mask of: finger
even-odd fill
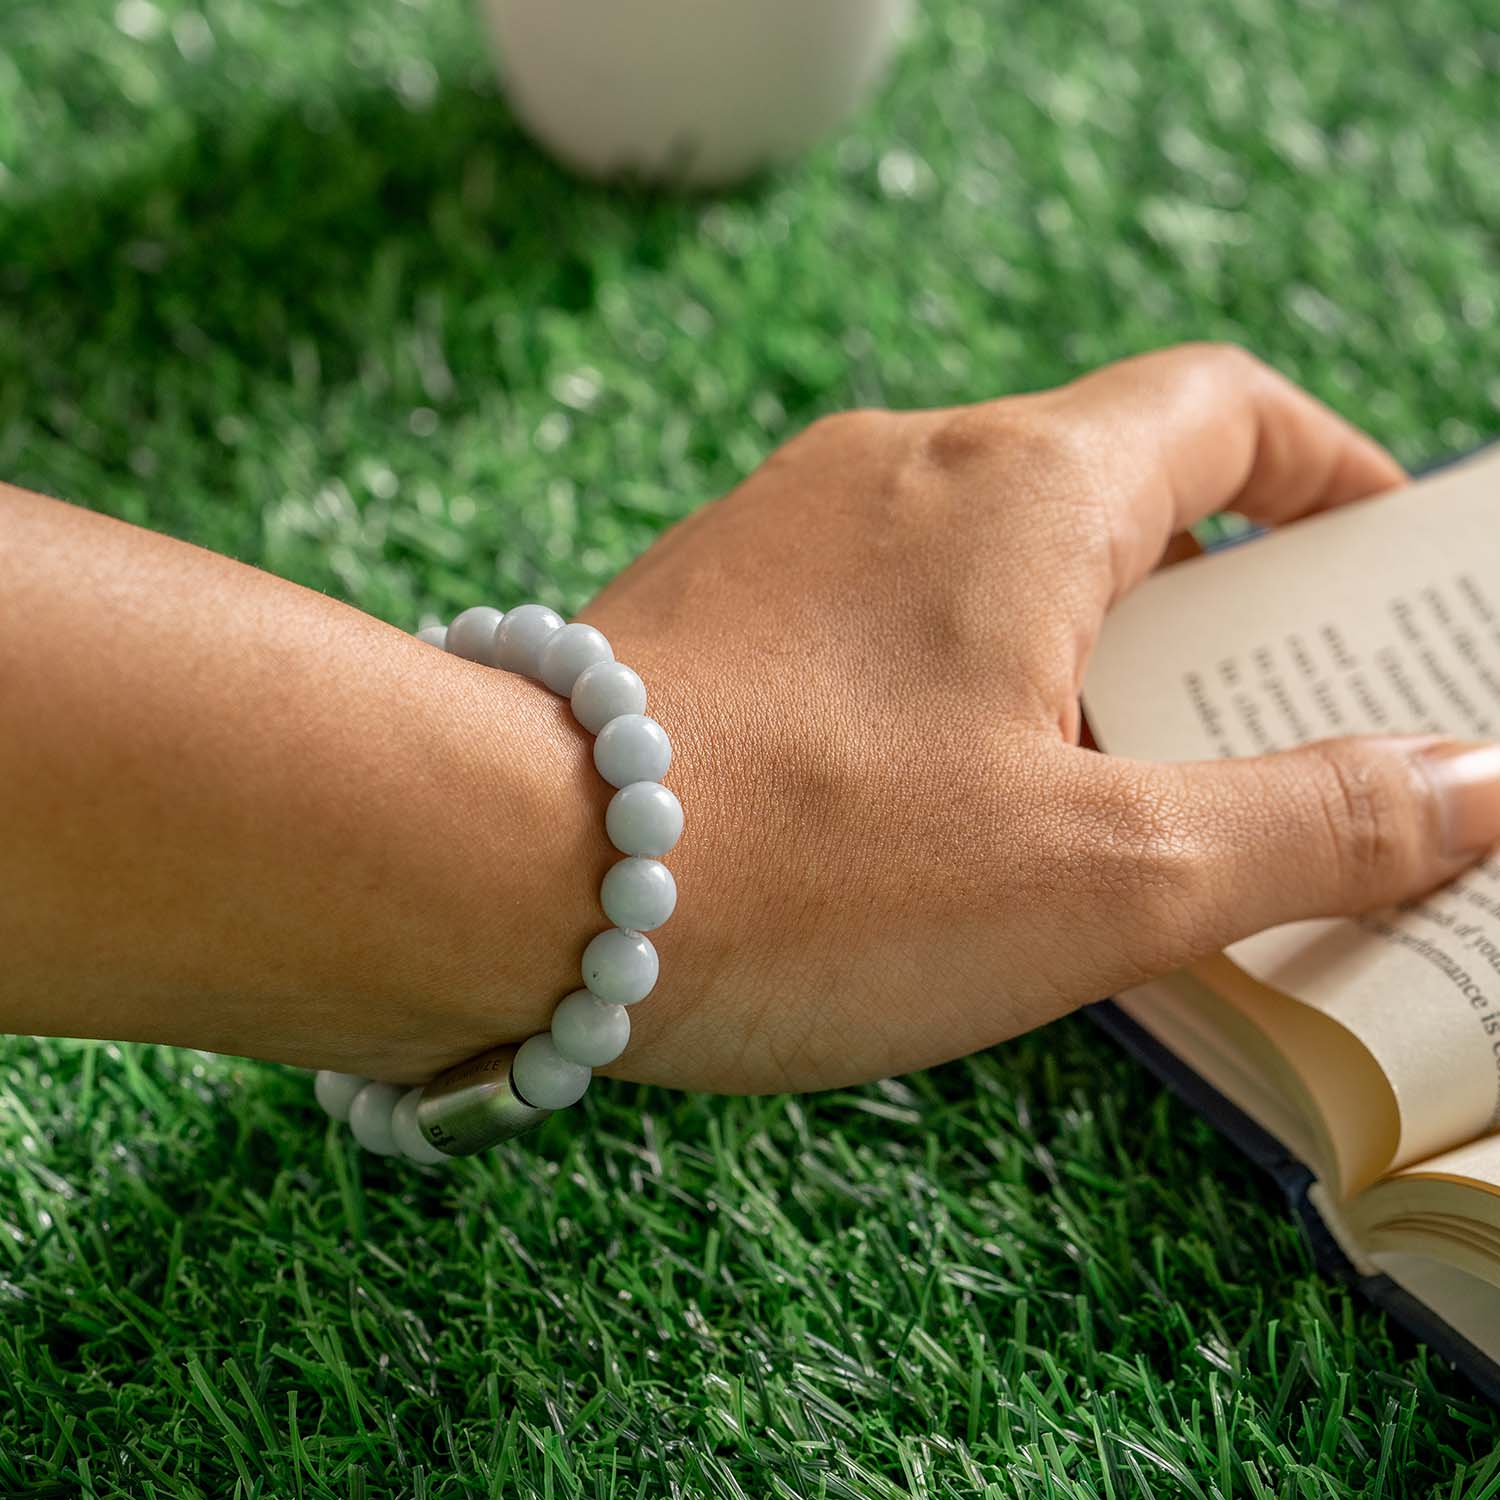
[[[1128,859],[1116,862],[1112,884],[1129,892],[1123,906],[1130,930],[1155,949],[1151,967],[1163,969],[1191,961],[1268,927],[1293,920],[1352,915],[1419,896],[1450,879],[1500,842],[1500,745],[1461,744],[1430,738],[1350,738],[1320,742],[1264,757],[1165,766],[1093,756],[1085,763],[1093,777],[1092,796],[1099,807],[1116,809],[1120,825],[1137,831],[1122,843]]]
[[[1118,599],[1156,566],[1174,535],[1217,510],[1235,510],[1262,524],[1279,524],[1379,492],[1403,482],[1403,470],[1379,445],[1253,356],[1228,345],[1188,345],[1133,358],[1105,368],[1040,398],[1041,406],[1080,425],[1091,446],[1109,457],[1101,495],[1108,510],[1110,550],[1109,598]]]
[[[1167,567],[1201,554],[1204,549],[1190,531],[1184,531],[1173,536],[1164,549],[1158,563],[1158,567]]]

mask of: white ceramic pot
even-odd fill
[[[875,87],[901,36],[912,0],[482,0],[510,102],[523,124],[560,160],[590,177],[626,176],[692,186],[722,185],[793,155],[842,122]]]

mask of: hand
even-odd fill
[[[1275,525],[1397,485],[1404,475],[1387,453],[1260,363],[1232,347],[1190,346],[1126,361],[1058,390],[954,410],[825,418],[775,454],[734,493],[679,524],[583,612],[643,674],[677,751],[670,777],[688,812],[688,830],[671,860],[681,887],[679,914],[657,934],[663,976],[615,1073],[681,1086],[739,1091],[826,1087],[904,1071],[976,1050],[1280,921],[1356,911],[1414,894],[1454,874],[1464,859],[1445,852],[1436,800],[1414,744],[1344,740],[1256,760],[1171,766],[1119,761],[1080,747],[1079,684],[1106,610],[1153,569],[1190,523],[1223,508]],[[1491,836],[1500,839],[1500,791],[1495,792]]]
[[[1399,482],[1400,469],[1377,447],[1243,353],[1199,347],[1133,359],[1060,390],[951,411],[853,414],[822,421],[659,542],[585,611],[648,682],[650,709],[670,731],[688,828],[671,861],[683,898],[656,940],[663,973],[614,1072],[681,1086],[743,1091],[834,1086],[931,1064],[984,1046],[1279,921],[1378,906],[1438,883],[1500,834],[1500,784],[1480,777],[1441,803],[1431,743],[1342,741],[1259,760],[1157,767],[1080,749],[1079,682],[1106,608],[1180,544],[1184,526],[1219,507],[1277,524]],[[567,705],[536,683],[440,652],[332,600],[185,544],[0,485],[0,676],[8,709],[0,749],[0,1030],[171,1042],[414,1083],[497,1042],[535,1034],[577,979],[581,945],[601,924],[598,883],[615,857],[602,832],[607,788]]]

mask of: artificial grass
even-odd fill
[[[235,553],[405,624],[488,597],[575,606],[670,520],[723,489],[814,414],[837,405],[946,403],[1050,383],[1129,351],[1192,336],[1238,338],[1291,372],[1413,462],[1474,444],[1500,427],[1500,3],[1487,0],[1376,8],[1323,0],[1054,0],[1026,5],[931,0],[889,91],[841,140],[739,194],[683,201],[577,185],[518,138],[460,0],[8,0],[0,11],[0,475]],[[303,1079],[277,1069],[159,1049],[11,1040],[0,1053],[0,1496],[446,1496],[1213,1497],[1500,1494],[1496,1414],[1348,1293],[1319,1279],[1274,1197],[1225,1147],[1076,1020],[965,1063],[885,1086],[813,1099],[726,1101],[602,1087],[570,1124],[436,1176],[373,1161],[318,1124]]]

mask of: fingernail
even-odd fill
[[[1417,761],[1436,792],[1444,854],[1457,858],[1478,856],[1500,843],[1500,744],[1480,745],[1446,744],[1420,754]]]

